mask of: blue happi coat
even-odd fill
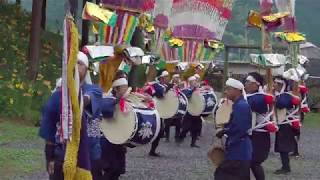
[[[64,162],[64,157],[66,145],[60,141],[58,132],[61,113],[61,98],[62,92],[60,88],[51,95],[42,110],[42,115],[40,127],[39,132],[39,136],[45,140],[53,143],[55,147],[54,150],[54,161]],[[78,157],[78,167],[85,169],[90,170],[91,168],[90,160],[95,156],[101,156],[98,154],[91,154],[94,153],[99,153],[99,150],[92,151],[92,147],[96,147],[97,143],[98,142],[92,143],[88,136],[88,127],[95,128],[88,124],[89,118],[88,113],[83,113],[82,116],[80,138]],[[99,100],[102,96],[102,92],[98,86],[91,85],[87,84],[83,84],[80,89],[82,94],[86,94],[90,96],[91,102],[87,107],[84,107],[84,110],[88,111],[92,116],[96,118],[101,115],[100,106],[100,100]],[[98,143],[98,148],[100,147]]]
[[[252,156],[252,160],[256,163],[261,163],[265,161],[268,157],[270,150],[271,143],[270,140],[270,133],[262,128],[256,130],[253,130],[251,137],[253,152]],[[250,106],[253,113],[256,113],[257,117],[257,123],[256,124],[260,122],[259,118],[260,118],[267,113],[268,113],[268,105],[266,102],[265,98],[265,94],[261,93],[257,93],[250,95],[248,94],[247,100]]]
[[[228,136],[226,142],[226,146],[225,159],[228,160],[251,160],[252,158],[252,146],[251,141],[248,134],[248,130],[251,128],[252,116],[249,104],[247,102],[242,95],[234,102],[232,109],[232,111],[229,122],[225,125],[226,136],[227,135]]]
[[[295,137],[296,132],[292,127],[290,124],[281,124],[280,123],[278,132],[276,133],[275,146],[275,152],[293,152],[295,147]],[[293,97],[291,94],[287,93],[282,93],[276,96],[276,103],[275,105],[277,109],[286,109],[288,113],[293,110],[294,106],[292,102]]]

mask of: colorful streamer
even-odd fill
[[[214,60],[215,55],[223,48],[223,45],[220,45],[219,48],[215,49],[211,48],[206,48],[203,42],[202,41],[190,40],[183,40],[184,44],[181,46],[171,47],[169,42],[165,43],[164,44],[162,48],[162,54],[165,59],[166,59],[167,63],[174,62],[178,61],[183,62],[193,63],[205,61],[209,61]]]
[[[99,24],[99,35],[100,41],[101,41],[108,44],[129,44],[131,40],[136,27],[137,27],[138,23],[138,18],[135,16],[127,12],[120,12],[122,13],[118,13],[118,17],[115,28],[106,24],[102,23]]]

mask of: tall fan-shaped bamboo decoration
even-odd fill
[[[232,8],[234,0],[174,0],[169,20],[169,26],[172,27],[172,34],[174,38],[178,38],[184,42],[183,47],[175,48],[175,53],[178,57],[180,61],[189,62],[195,62],[213,60],[215,53],[211,48],[206,47],[204,41],[211,40],[221,40],[225,30],[226,25],[231,17],[232,12]]]
[[[235,0],[214,0],[210,1],[206,0],[174,0],[172,11],[170,18],[170,26],[174,28],[173,36],[206,39],[214,39],[221,40],[223,35],[224,31],[229,19],[231,18],[233,2]]]
[[[154,20],[154,25],[155,29],[154,40],[155,43],[152,50],[157,53],[161,55],[162,57],[168,61],[170,61],[174,59],[171,55],[171,51],[170,49],[163,46],[164,44],[164,39],[163,37],[166,30],[168,29],[169,25],[169,17],[171,13],[172,3],[173,5],[173,0],[156,0],[153,14]]]

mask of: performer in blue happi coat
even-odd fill
[[[174,85],[170,84],[170,79],[168,71],[167,71],[163,70],[165,71],[159,72],[158,81],[151,84],[148,86],[152,86],[152,88],[148,88],[145,93],[146,93],[153,97],[162,98],[165,96],[166,92],[168,92],[173,86]],[[154,157],[158,157],[160,156],[159,153],[156,153],[156,150],[159,144],[161,137],[163,137],[164,133],[164,130],[163,119],[161,119],[161,126],[160,131],[157,137],[152,143],[149,155]]]
[[[103,136],[101,139],[102,152],[103,170],[103,178],[101,179],[108,180],[118,180],[121,175],[125,173],[126,163],[126,154],[127,150],[125,144],[112,144],[108,139]],[[121,98],[127,94],[128,90],[128,82],[126,78],[126,74],[118,71],[112,85],[112,93],[103,98],[102,105],[102,114],[108,115],[103,118],[112,118],[114,114],[115,108]],[[121,131],[121,129],[118,130]]]
[[[289,90],[289,82],[285,79],[281,76],[274,78],[274,85],[276,100],[276,109],[281,110],[286,109],[286,117],[280,117],[277,114],[278,120],[277,118],[279,130],[276,134],[275,145],[275,152],[279,152],[280,154],[282,166],[281,168],[275,171],[275,174],[287,174],[291,172],[289,157],[289,153],[294,151],[295,145],[295,137],[297,128],[295,124],[300,123],[297,114],[299,111],[299,107],[298,107],[300,103],[299,98],[294,96]]]
[[[102,97],[102,92],[100,88],[91,84],[91,81],[88,70],[88,65],[89,65],[87,56],[83,53],[79,51],[78,56],[77,66],[79,74],[81,94],[83,94],[84,113],[82,115],[80,144],[79,148],[78,161],[79,166],[83,166],[87,169],[90,168],[94,179],[98,179],[101,175],[101,169],[98,162],[101,155],[101,150],[99,141],[100,132],[98,122],[100,114],[100,100]],[[50,180],[60,180],[64,179],[63,172],[63,166],[66,143],[60,141],[60,133],[61,99],[62,92],[59,84],[42,110],[42,114],[41,127],[40,125],[39,135],[46,141],[45,150],[47,165],[47,169]]]
[[[250,107],[245,98],[244,86],[240,81],[230,78],[226,81],[226,92],[227,98],[234,102],[229,122],[227,123],[221,131],[217,132],[216,136],[221,139],[225,134],[227,137],[225,148],[225,157],[223,161],[217,168],[215,172],[215,180],[250,180],[250,162],[252,158],[252,145],[249,136],[248,132],[251,127],[252,116],[251,112]]]
[[[180,131],[181,127],[182,119],[181,117],[172,117],[174,118],[167,119],[165,120],[164,125],[165,126],[164,130],[166,141],[169,142],[170,136],[170,127],[173,126],[175,127],[175,140],[178,141],[179,139]],[[175,74],[172,76],[171,85],[172,83],[174,87],[173,88],[180,92],[181,88],[181,81],[180,76],[179,74]]]
[[[193,116],[189,113],[187,112],[185,116],[183,117],[182,130],[180,134],[180,141],[184,141],[183,140],[186,136],[186,135],[190,130],[191,136],[191,142],[190,146],[192,147],[199,148],[199,146],[195,144],[200,130],[202,121],[201,116]],[[182,91],[188,99],[191,98],[192,95],[195,89],[199,87],[199,85],[195,76],[192,76],[188,78],[189,85],[190,86],[186,88],[182,90]]]
[[[247,95],[247,99],[252,111],[256,118],[253,125],[251,138],[252,142],[253,151],[251,165],[251,169],[254,175],[257,180],[264,180],[265,176],[262,164],[268,157],[270,150],[270,144],[271,146],[270,138],[270,134],[266,126],[270,119],[272,112],[269,112],[269,108],[272,103],[273,99],[272,95],[268,95],[263,92],[262,88],[264,85],[264,79],[259,73],[253,72],[254,73],[249,73],[246,79],[245,88]]]

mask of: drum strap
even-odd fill
[[[283,122],[279,123],[279,125],[286,124],[292,124],[290,123],[300,121],[299,119],[299,115],[296,114],[299,112],[299,109],[300,111],[299,107],[297,107],[287,115],[285,120]]]
[[[308,108],[307,97],[305,94],[301,102],[301,106],[307,106]]]
[[[256,113],[257,115],[256,117],[262,118],[260,122],[258,122],[256,126],[251,129],[251,133],[252,131],[263,132],[268,132],[267,130],[263,129],[264,127],[270,123],[271,116],[274,114],[274,110],[269,111],[268,113],[267,111],[267,113],[263,115],[264,114],[260,114]],[[258,92],[251,94],[247,94],[247,97],[253,96],[259,94],[266,94],[263,92]],[[268,108],[270,109],[270,107],[268,104]],[[255,113],[254,111],[253,113]]]
[[[279,125],[286,124],[292,124],[290,123],[295,122],[300,121],[299,117],[300,116],[296,114],[298,113],[300,109],[299,106],[295,106],[295,108],[288,114],[287,114],[286,118],[283,122],[279,123]],[[294,95],[293,94],[289,92],[285,92],[285,93],[290,95],[292,96],[296,96]]]
[[[263,132],[268,132],[267,130],[263,129],[264,127],[270,123],[270,119],[274,112],[272,110],[270,113],[269,111],[266,115],[258,114],[257,112],[257,117],[261,118],[263,119],[259,122],[258,123],[256,126],[251,129],[251,133],[252,131]]]

